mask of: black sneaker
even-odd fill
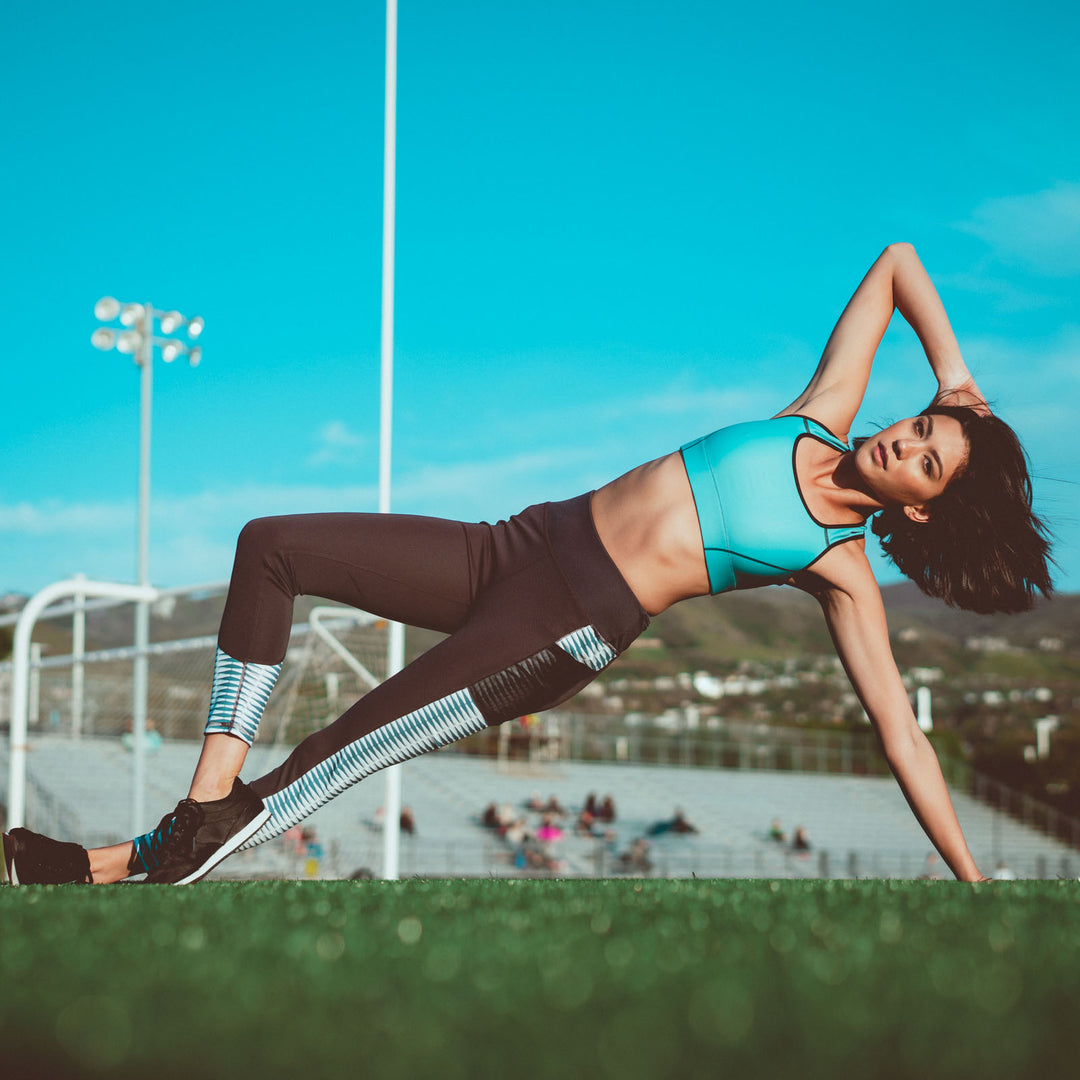
[[[58,841],[18,826],[3,835],[4,870],[11,885],[80,883],[89,884],[93,882],[87,850],[78,844]]]
[[[198,881],[257,832],[270,816],[270,812],[248,786],[236,778],[229,797],[209,802],[199,802],[189,799],[181,800],[173,814],[172,828],[157,854],[159,865],[147,875],[145,882],[153,884],[186,884]]]

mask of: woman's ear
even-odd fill
[[[903,508],[904,513],[911,521],[919,523],[927,523],[930,519],[930,515],[926,504],[918,505],[905,505]]]

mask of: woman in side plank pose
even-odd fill
[[[153,831],[125,844],[90,851],[17,828],[4,837],[5,866],[11,882],[113,882],[145,872],[149,882],[195,882],[232,852],[278,835],[373,771],[520,715],[557,706],[585,686],[645,629],[651,617],[689,597],[782,582],[817,598],[841,659],[912,810],[949,868],[961,881],[983,880],[962,834],[935,753],[917,724],[891,652],[882,598],[863,548],[866,518],[899,569],[929,594],[979,612],[1023,610],[1051,589],[1046,532],[1034,513],[1024,451],[1010,428],[991,413],[966,366],[942,304],[912,246],[892,243],[876,260],[839,318],[808,386],[773,418],[722,428],[574,500],[536,505],[495,526],[398,515],[324,514],[257,519],[240,536],[221,629],[205,740],[188,796]],[[395,621],[445,632],[450,636],[357,702],[338,720],[299,743],[281,766],[247,786],[237,778],[286,652],[294,596],[323,596]],[[929,408],[851,446],[846,437],[865,392],[877,348],[896,308],[909,321],[922,344],[939,389]]]

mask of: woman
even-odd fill
[[[340,514],[259,519],[242,531],[222,622],[206,737],[188,797],[152,831],[130,843],[91,851],[16,829],[4,840],[6,866],[12,881],[115,881],[146,871],[150,882],[185,883],[199,879],[231,852],[280,834],[346,787],[379,769],[511,718],[557,705],[585,686],[644,630],[651,617],[684,598],[773,583],[793,584],[819,600],[840,657],[884,747],[887,759],[919,821],[951,870],[962,881],[984,881],[965,842],[934,752],[915,720],[891,652],[882,600],[864,550],[865,521],[877,512],[873,528],[898,566],[930,594],[976,611],[1019,611],[1050,590],[1044,529],[1031,512],[1031,490],[1022,450],[1010,429],[991,414],[968,370],[934,287],[910,244],[892,244],[876,260],[843,312],[806,389],[773,419],[721,429],[571,501],[537,506],[495,526],[399,516]],[[246,786],[237,778],[286,651],[293,597],[305,593],[328,597],[393,620],[446,632],[450,636],[295,748],[280,768]],[[850,447],[845,439],[864,394],[875,352],[896,308],[913,325],[939,385],[934,405]]]

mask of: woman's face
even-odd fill
[[[927,520],[926,504],[944,491],[949,482],[961,471],[966,462],[969,448],[960,423],[952,417],[940,415],[922,415],[897,422],[862,443],[855,455],[856,468],[872,493],[885,504],[901,504],[913,520]]]

